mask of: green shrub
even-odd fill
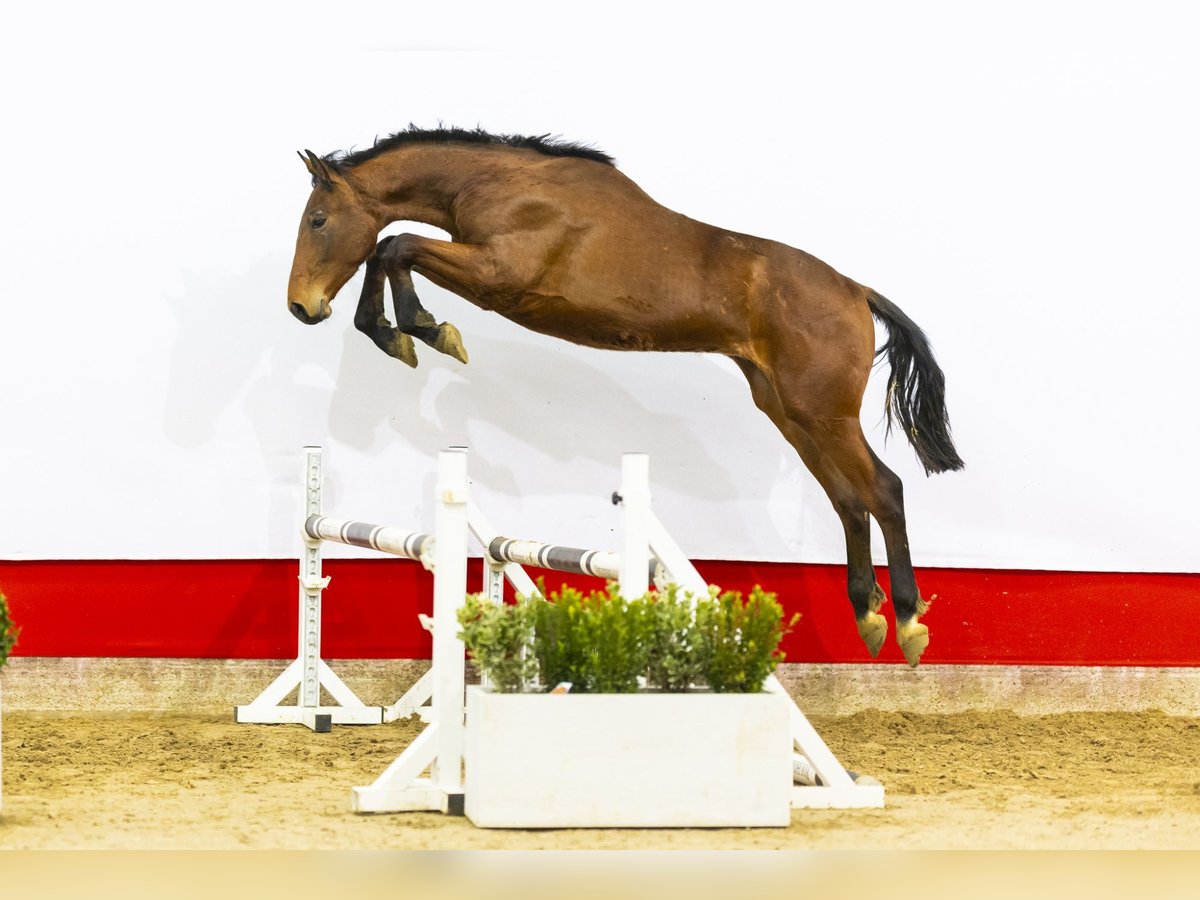
[[[575,690],[586,690],[585,682],[591,667],[591,623],[585,612],[583,593],[564,586],[554,603],[536,597],[528,600],[535,610],[534,649],[542,685],[549,689],[562,682],[570,682]],[[539,580],[538,585],[542,597],[546,597],[544,582]]]
[[[668,692],[681,692],[702,681],[702,661],[700,657],[697,630],[695,626],[691,595],[681,596],[677,585],[671,584],[647,605],[649,654],[646,675],[648,686]]]
[[[13,647],[16,643],[19,631],[10,617],[6,596],[0,593],[0,668],[4,665]]]
[[[565,585],[548,600],[531,600],[536,610],[534,643],[542,684],[549,689],[562,682],[571,682],[573,692],[627,693],[638,690],[638,677],[645,673],[649,648],[644,634],[647,620],[645,599],[626,600],[614,584],[605,592],[591,592],[587,594]],[[539,590],[546,596],[544,583],[539,581]]]
[[[537,663],[530,651],[534,630],[534,611],[528,603],[521,603],[511,606],[493,603],[482,593],[467,596],[464,606],[458,612],[458,619],[461,629],[459,636],[497,691],[506,693],[521,692],[537,676]]]
[[[783,625],[783,611],[774,594],[766,592],[756,585],[745,600],[739,592],[727,592],[717,595],[716,590],[710,590],[710,596],[696,604],[695,624],[698,635],[698,656],[705,683],[715,692],[758,692],[784,654],[777,649],[783,636],[798,621],[799,615],[794,616],[787,625]]]
[[[757,692],[783,656],[777,646],[799,616],[784,625],[782,609],[775,596],[756,586],[745,600],[739,592],[721,593],[713,586],[705,597],[693,598],[672,585],[661,592],[634,599],[623,598],[616,585],[586,594],[565,585],[555,594],[546,595],[544,582],[538,582],[542,598],[519,598],[515,605],[495,604],[482,595],[470,595],[459,614],[460,637],[497,691],[516,693],[538,682],[543,691],[567,681],[576,693],[627,693],[646,687],[674,693],[705,686],[716,692]]]
[[[648,611],[649,604],[646,598],[628,600],[621,595],[615,585],[610,585],[607,593],[593,592],[586,601],[588,615],[592,622],[593,653],[590,658],[592,665],[585,683],[587,692],[610,693],[628,693],[638,691],[639,677],[644,676],[648,665],[650,644],[647,639]]]

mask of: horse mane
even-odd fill
[[[548,156],[582,158],[615,167],[614,157],[590,145],[567,141],[549,134],[530,136],[491,133],[481,128],[470,129],[440,126],[434,129],[421,129],[411,123],[407,129],[384,137],[377,137],[372,146],[358,150],[336,151],[322,158],[335,172],[348,170],[398,147],[414,144],[461,143],[481,144],[531,149]]]

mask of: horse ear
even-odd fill
[[[332,190],[334,186],[334,176],[326,162],[310,150],[301,151],[297,152],[312,177],[314,187],[320,186],[327,190]]]

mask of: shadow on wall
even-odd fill
[[[344,330],[340,366],[330,407],[329,432],[339,441],[369,453],[384,431],[427,453],[455,444],[468,445],[472,452],[472,476],[496,490],[519,495],[506,445],[515,440],[534,456],[565,465],[587,461],[607,468],[616,465],[622,452],[646,450],[662,463],[653,467],[655,483],[685,494],[700,490],[707,499],[727,500],[746,492],[745,474],[735,482],[728,470],[728,461],[714,458],[713,448],[732,438],[727,433],[730,420],[758,416],[740,375],[715,370],[698,356],[584,350],[550,337],[531,334],[528,341],[497,337],[496,332],[517,328],[476,310],[463,311],[466,300],[425,289],[440,315],[461,327],[472,360],[466,367],[418,343],[419,366],[415,371],[379,352],[369,340],[352,329]],[[756,467],[752,479],[765,497],[778,470],[778,463]],[[495,429],[506,437],[492,453],[485,438]],[[775,457],[788,448],[778,438]],[[697,419],[708,410],[712,421]]]
[[[184,292],[167,298],[179,324],[171,358],[164,427],[167,438],[183,448],[200,449],[227,433],[237,442],[243,418],[257,437],[265,469],[277,475],[280,458],[291,459],[300,443],[314,439],[314,424],[324,420],[331,437],[369,457],[381,455],[398,440],[426,456],[454,443],[471,446],[473,477],[497,491],[519,495],[511,443],[529,448],[528,456],[567,465],[586,461],[612,468],[623,451],[644,450],[655,455],[654,479],[661,487],[719,502],[745,495],[767,497],[787,447],[752,405],[747,388],[737,372],[721,370],[700,356],[608,352],[573,348],[554,338],[529,334],[528,341],[503,337],[506,331],[526,337],[520,329],[426,282],[417,288],[436,315],[459,324],[473,361],[465,367],[418,342],[421,364],[415,371],[383,354],[350,324],[362,277],[357,275],[339,294],[333,319],[319,326],[301,326],[285,307],[286,259],[259,256],[243,274],[218,278],[183,271]],[[735,460],[755,457],[749,470]],[[272,520],[288,515],[282,508],[270,514]],[[290,488],[292,472],[282,476]]]

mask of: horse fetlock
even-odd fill
[[[438,327],[438,335],[433,345],[435,349],[456,359],[465,364],[469,361],[467,352],[462,342],[461,334],[455,326],[448,322],[443,322]]]
[[[881,586],[876,582],[872,588],[868,600],[870,612],[877,612],[887,602],[887,598]]]
[[[872,658],[876,657],[884,642],[887,634],[887,619],[873,611],[856,620],[858,631]]]
[[[929,643],[929,637],[927,625],[920,624],[915,616],[905,622],[897,622],[897,641],[909,665],[915,667],[919,664],[921,656]]]

